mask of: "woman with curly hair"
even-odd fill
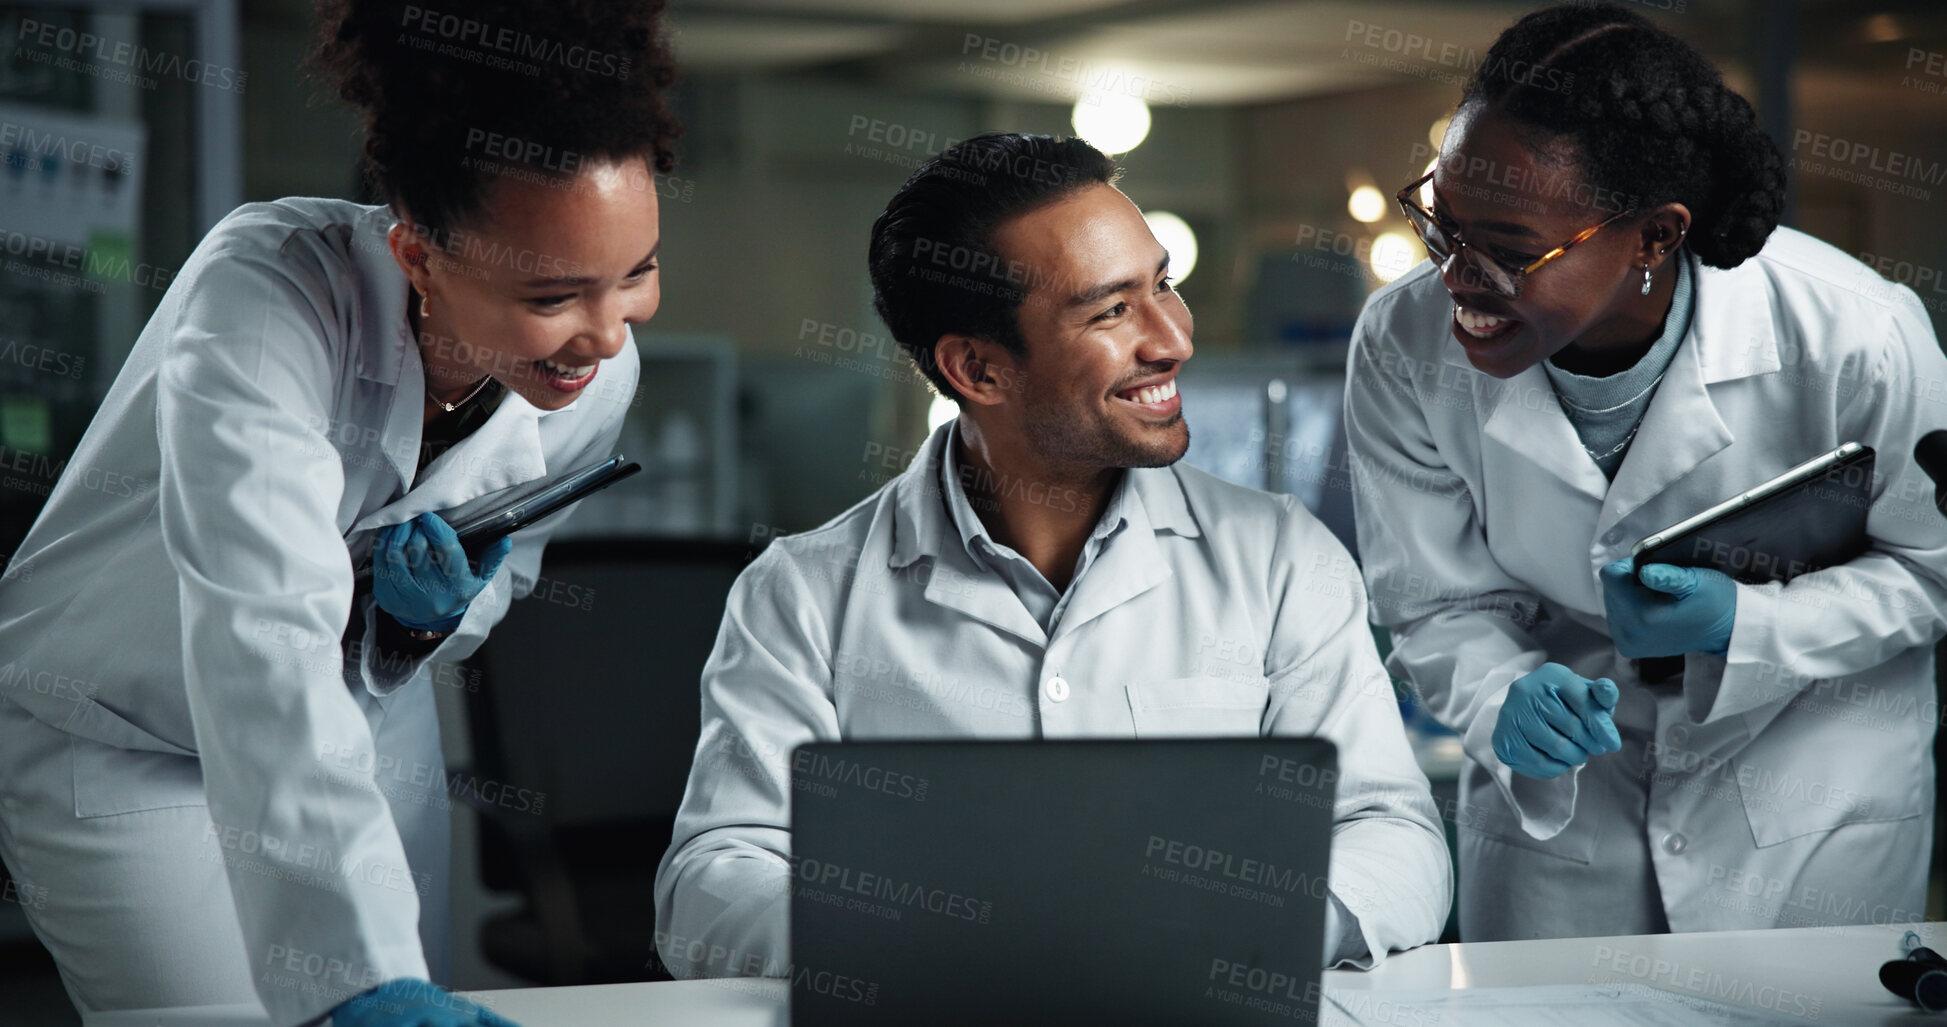
[[[609,456],[637,384],[630,330],[659,305],[657,172],[669,170],[677,127],[659,94],[674,79],[657,2],[469,3],[463,19],[388,0],[327,0],[313,65],[364,118],[366,170],[386,205],[299,198],[244,205],[211,229],[160,302],[0,588],[0,856],[33,902],[23,904],[81,1011],[261,1002],[279,1025],[311,1021],[335,1010],[340,1025],[494,1022],[436,987],[446,955],[448,801],[432,695],[536,578],[544,545],[563,514],[525,529],[470,563],[447,521],[481,509],[495,492]]]
[[[1784,160],[1745,102],[1690,45],[1617,5],[1574,3],[1531,13],[1501,34],[1468,83],[1430,175],[1402,189],[1399,201],[1433,257],[1370,298],[1352,337],[1346,403],[1360,544],[1374,619],[1394,632],[1390,665],[1461,738],[1467,754],[1458,823],[1460,931],[1464,940],[1657,933],[1923,919],[1933,803],[1933,645],[1947,626],[1947,528],[1910,453],[1923,430],[1947,424],[1947,363],[1917,298],[1830,245],[1778,225],[1785,190]],[[1864,553],[1840,565],[1764,584],[1629,557],[1636,541],[1850,441],[1878,450]]]

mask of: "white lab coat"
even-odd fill
[[[185,804],[179,780],[136,785],[109,763],[168,754],[197,760],[217,841],[227,859],[249,854],[254,870],[228,870],[247,956],[256,968],[293,949],[349,969],[333,978],[257,989],[277,1024],[317,1017],[355,984],[425,974],[414,882],[445,884],[446,866],[409,865],[376,772],[398,771],[373,752],[373,728],[395,691],[464,683],[447,664],[471,653],[537,575],[543,546],[565,512],[518,534],[511,555],[454,632],[424,659],[390,667],[367,645],[341,659],[341,637],[371,637],[375,605],[352,611],[353,570],[368,554],[376,529],[434,510],[453,519],[480,508],[483,495],[609,455],[635,390],[639,361],[632,346],[600,367],[598,380],[569,408],[545,414],[511,392],[486,423],[414,477],[421,436],[424,375],[405,311],[409,286],[385,244],[390,211],[333,200],[293,199],[244,205],[212,229],[167,290],[0,587],[0,692],[49,726],[101,745],[75,748],[75,844],[88,834],[88,818]],[[409,755],[417,781],[436,781],[443,768],[436,749]]]
[[[1932,508],[1933,489],[1910,455],[1920,434],[1947,425],[1947,363],[1916,297],[1830,246],[1785,228],[1756,256],[1730,271],[1698,266],[1693,320],[1612,483],[1586,454],[1539,365],[1503,383],[1473,369],[1448,330],[1452,300],[1427,262],[1370,298],[1354,332],[1345,400],[1361,551],[1375,621],[1393,630],[1392,670],[1414,683],[1435,716],[1459,732],[1470,760],[1462,778],[1460,908],[1463,939],[1625,933],[1655,925],[1688,931],[1921,918],[1935,792],[1932,741],[1937,724],[1932,647],[1947,626],[1947,523]],[[1878,449],[1868,552],[1846,564],[1778,584],[1738,587],[1736,623],[1727,658],[1689,653],[1680,686],[1646,687],[1609,641],[1598,570],[1647,535],[1851,439]],[[1494,756],[1490,741],[1510,682],[1548,660],[1622,685],[1616,723],[1637,744],[1551,781],[1516,776]]]
[[[1076,581],[1051,638],[1001,576],[978,567],[950,518],[938,483],[949,426],[942,426],[895,481],[823,527],[777,540],[738,578],[702,682],[702,731],[686,795],[657,878],[657,944],[666,964],[681,976],[778,975],[788,972],[790,753],[806,742],[921,737],[1028,738],[1321,735],[1337,743],[1341,770],[1329,878],[1331,892],[1351,915],[1372,962],[1437,938],[1450,908],[1451,865],[1426,782],[1408,747],[1391,688],[1369,633],[1357,570],[1339,542],[1296,500],[1234,486],[1189,466],[1132,470],[1125,522]]]

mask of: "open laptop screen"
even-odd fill
[[[1242,739],[818,743],[800,747],[793,757],[792,1023],[804,1027],[834,1024],[1194,1023],[1216,1025],[1309,1022],[1316,1018],[1336,770],[1335,747],[1318,739]]]

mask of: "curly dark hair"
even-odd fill
[[[671,171],[680,126],[662,98],[677,76],[661,20],[664,0],[472,0],[445,13],[398,0],[319,0],[319,38],[304,67],[322,76],[364,120],[364,175],[393,208],[441,241],[479,214],[493,177],[509,169],[565,180],[583,163],[644,158],[656,172]]]
[[[1724,84],[1719,71],[1691,45],[1634,12],[1611,3],[1577,2],[1531,12],[1502,33],[1469,79],[1459,107],[1481,104],[1538,132],[1543,141],[1569,143],[1584,178],[1597,187],[1635,198],[1638,211],[1677,201],[1689,208],[1694,220],[1687,241],[1705,265],[1730,269],[1758,252],[1777,225],[1785,204],[1785,161],[1776,143],[1758,126],[1751,104]]]
[[[959,333],[996,342],[1018,357],[1027,351],[1016,316],[1031,284],[1018,266],[1012,266],[993,248],[993,234],[1005,222],[1054,203],[1093,184],[1113,184],[1122,172],[1114,160],[1081,139],[1017,133],[985,133],[953,144],[920,165],[894,195],[872,229],[867,255],[875,308],[897,342],[940,394],[961,403],[964,398],[939,371],[934,348],[943,334]]]

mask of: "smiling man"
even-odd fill
[[[1327,920],[1327,961],[1365,965],[1437,937],[1450,905],[1450,867],[1445,842],[1365,621],[1363,584],[1341,544],[1295,500],[1231,485],[1178,463],[1189,443],[1175,376],[1192,354],[1192,317],[1167,277],[1169,259],[1130,200],[1115,188],[1117,166],[1086,143],[1043,136],[985,135],[957,144],[918,169],[875,224],[869,254],[877,308],[896,338],[961,416],[934,432],[903,475],[824,527],[776,541],[738,580],[703,680],[703,727],[689,788],[657,880],[658,947],[671,970],[686,977],[788,973],[791,752],[804,742],[882,738],[1027,738],[1321,735],[1338,744],[1340,765]]]

